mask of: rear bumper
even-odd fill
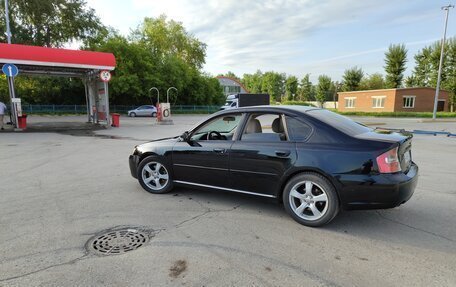
[[[137,169],[139,161],[139,156],[137,155],[130,155],[129,158],[129,164],[131,175],[135,178],[137,178]]]
[[[375,209],[394,208],[408,201],[414,193],[418,180],[418,166],[413,162],[407,173],[386,174],[382,174],[366,176],[350,176],[349,184],[344,184],[340,194],[343,209]],[[347,180],[346,176],[342,176],[343,181]]]

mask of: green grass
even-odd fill
[[[432,112],[341,112],[333,109],[329,109],[331,110],[338,113],[342,115],[353,116],[358,116],[381,117],[403,117],[424,118],[432,118],[433,114]],[[437,118],[456,118],[456,114],[454,111],[453,113],[449,112],[438,112],[437,114]]]

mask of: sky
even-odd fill
[[[410,74],[414,64],[413,55],[426,46],[441,39],[443,33],[445,14],[440,7],[452,2],[437,0],[258,0],[132,0],[87,0],[88,5],[93,8],[104,24],[114,28],[124,35],[128,35],[131,29],[135,29],[145,17],[156,17],[164,13],[168,18],[181,22],[187,31],[203,42],[207,44],[207,55],[204,70],[213,75],[221,74],[231,71],[241,77],[245,73],[255,73],[258,69],[264,72],[272,70],[301,78],[309,72],[312,82],[321,74],[329,75],[333,80],[341,80],[344,70],[354,66],[361,67],[366,75],[377,72],[384,73],[384,54],[390,44],[405,44],[408,50],[408,68],[406,74]],[[447,37],[456,36],[456,9],[450,9]]]

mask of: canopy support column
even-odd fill
[[[18,117],[16,109],[15,96],[14,79],[15,78],[7,76],[8,81],[8,85],[10,97],[11,105],[11,112],[13,124],[15,128],[19,128],[18,123]]]
[[[92,123],[90,110],[91,108],[90,104],[88,88],[87,79],[85,79],[83,80],[84,86],[85,95],[86,103],[86,108],[88,120],[88,123]]]
[[[110,118],[109,101],[108,84],[107,82],[104,82],[105,97],[106,113],[106,118],[107,126],[110,127],[111,125]]]

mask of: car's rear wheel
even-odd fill
[[[128,115],[131,117],[136,117],[136,113],[133,112]]]
[[[154,111],[152,114],[152,117],[156,117],[157,115],[156,111],[155,113]]]
[[[302,173],[291,178],[285,187],[283,194],[284,207],[294,220],[304,225],[314,227],[321,226],[330,222],[337,214],[339,210],[339,201],[334,186],[324,177],[316,173]]]
[[[172,188],[172,178],[166,163],[160,159],[154,156],[149,156],[141,161],[138,167],[138,173],[137,177],[139,182],[143,188],[147,191],[151,193],[157,193],[157,194],[169,192]]]

